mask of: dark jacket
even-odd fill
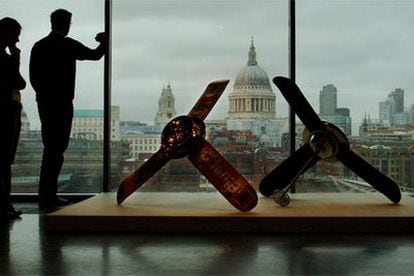
[[[21,124],[20,116],[22,107],[21,104],[13,100],[12,97],[13,90],[20,90],[25,88],[26,83],[19,71],[19,64],[20,66],[19,56],[8,55],[3,49],[0,53],[0,127],[1,131],[0,140],[0,166],[8,165],[13,163],[17,147]]]
[[[78,41],[60,34],[52,31],[49,35],[35,43],[31,51],[30,64],[30,81],[36,93],[36,97],[37,101],[41,100],[52,101],[56,99],[72,100],[74,97],[76,68],[76,60],[99,60],[104,54],[106,50],[106,46],[102,43],[95,49],[88,48]]]
[[[18,56],[12,56],[8,54],[3,49],[0,53],[0,104],[7,104],[7,102],[12,100],[12,91],[15,89],[20,90],[25,88],[26,84],[25,80],[24,80],[19,71],[20,61]]]

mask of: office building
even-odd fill
[[[398,126],[406,124],[410,120],[405,113],[404,106],[404,90],[400,88],[396,88],[395,90],[389,93],[386,100],[379,103],[379,117],[380,121],[394,125]]]
[[[337,107],[337,89],[334,85],[330,84],[324,85],[320,93],[319,99],[320,103],[320,115],[334,115],[338,112],[336,111]]]
[[[72,125],[71,138],[75,138],[91,140],[103,140],[104,114],[102,109],[75,109],[74,112],[73,122]],[[111,106],[111,141],[120,141],[120,106]]]
[[[321,89],[319,96],[319,102],[320,110],[319,115],[321,119],[326,121],[332,123],[338,127],[349,137],[352,133],[352,119],[350,116],[350,112],[349,108],[343,108],[345,107],[337,108],[337,88],[332,84],[327,84]]]

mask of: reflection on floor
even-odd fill
[[[19,220],[12,222],[0,222],[0,275],[60,275],[64,274],[81,275],[219,275],[286,275],[290,274],[313,275],[359,275],[363,274],[374,275],[414,275],[414,267],[411,260],[414,255],[414,235],[349,235],[317,234],[295,235],[290,234],[268,235],[240,234],[188,235],[171,234],[167,235],[143,234],[97,234],[45,233],[44,228],[44,214],[33,214],[37,206],[17,205],[29,211]]]

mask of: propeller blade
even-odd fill
[[[266,176],[262,180],[259,185],[259,191],[265,196],[270,196],[277,190],[281,190],[285,188],[301,174],[318,162],[321,158],[317,155],[314,152],[307,142],[301,147]]]
[[[214,186],[234,207],[241,211],[248,211],[252,209],[256,206],[258,199],[256,191],[238,171],[221,156],[211,144],[206,141],[205,140],[200,149],[189,155],[188,158],[194,165]]]
[[[394,203],[398,203],[401,199],[401,193],[398,184],[378,170],[346,146],[341,145],[337,154],[336,158],[377,190],[382,193]]]
[[[136,170],[123,180],[120,184],[118,188],[117,195],[117,203],[120,204],[129,196],[139,188],[150,178],[166,164],[170,160],[164,154],[162,150],[159,150],[153,155]]]
[[[207,116],[218,100],[222,94],[230,80],[222,80],[220,81],[215,81],[210,83],[205,90],[192,109],[189,113],[188,116],[192,117],[196,117],[202,120],[204,120]]]
[[[312,107],[303,94],[298,86],[291,80],[287,78],[283,77],[275,77],[273,80],[274,84],[278,87],[284,97],[294,111],[309,131],[311,132],[322,128],[322,123],[320,119],[313,109]]]

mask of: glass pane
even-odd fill
[[[43,147],[40,130],[40,124],[35,97],[35,93],[29,82],[29,61],[31,49],[34,43],[50,33],[50,13],[59,8],[66,9],[72,13],[72,23],[69,36],[81,42],[91,48],[95,48],[99,44],[94,40],[96,33],[104,31],[104,1],[70,1],[40,1],[6,0],[1,3],[0,17],[13,17],[21,24],[22,30],[18,46],[21,50],[21,72],[28,85],[22,92],[23,109],[22,120],[23,124],[15,162],[13,166],[12,192],[37,192]],[[65,154],[65,161],[59,177],[58,191],[67,193],[78,192],[100,192],[102,187],[103,149],[102,135],[103,115],[103,59],[96,61],[77,61],[73,127],[69,146]],[[54,93],[60,93],[58,88]]]
[[[414,2],[410,1],[297,1],[297,82],[315,110],[321,118],[338,126],[347,136],[351,145],[351,149],[400,185],[403,191],[412,191],[413,185],[413,109],[413,83],[409,73],[414,55],[412,50],[413,42],[410,38],[412,33]],[[357,175],[338,162],[320,162],[305,174],[305,178],[297,184],[297,192],[365,192],[374,190]]]
[[[206,119],[206,138],[256,189],[267,167],[273,167],[281,157],[282,139],[287,131],[287,105],[281,98],[271,82],[275,75],[286,75],[288,71],[288,1],[113,1],[112,78],[112,103],[119,107],[119,122],[115,122],[115,127],[119,125],[122,148],[127,151],[117,155],[112,154],[113,162],[118,162],[121,168],[118,179],[113,178],[110,190],[116,190],[120,181],[151,156],[159,150],[161,130],[173,117],[188,114],[210,81],[226,79],[231,80],[225,91]],[[170,161],[139,190],[142,191],[197,192],[215,192],[214,188],[206,179],[186,158]]]

